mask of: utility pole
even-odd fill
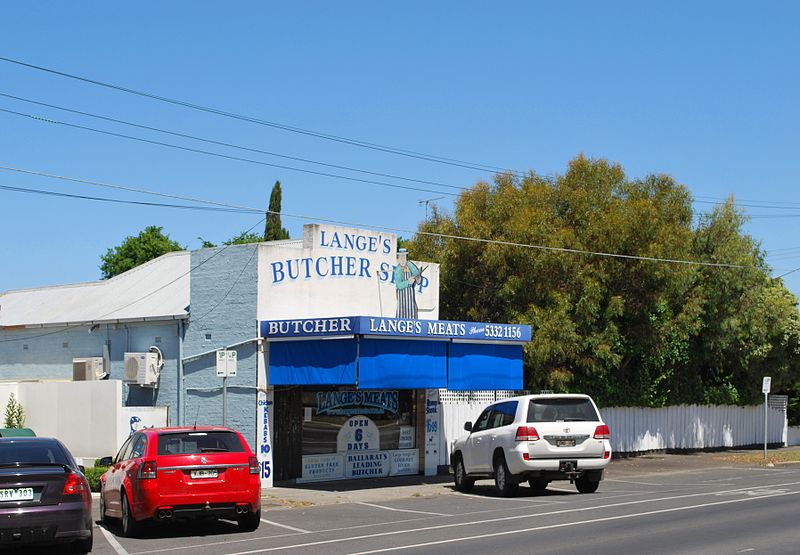
[[[768,432],[768,395],[770,391],[771,387],[771,377],[763,377],[762,387],[762,391],[764,395],[764,458],[767,462],[767,454]]]

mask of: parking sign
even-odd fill
[[[225,350],[220,350],[216,352],[216,373],[217,377],[226,377],[226,372],[227,358]]]
[[[227,355],[227,362],[226,369],[228,377],[235,377],[237,374],[237,351],[233,350],[226,351]]]

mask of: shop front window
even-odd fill
[[[302,393],[303,414],[302,433],[302,455],[332,454],[340,452],[412,449],[417,447],[415,424],[413,390],[379,390],[361,391],[332,389],[324,391],[307,390]]]

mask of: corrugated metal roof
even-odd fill
[[[171,319],[188,317],[187,309],[190,301],[190,251],[180,251],[164,255],[110,279],[101,281],[21,290],[13,290],[0,294],[0,327],[70,324],[94,322]]]

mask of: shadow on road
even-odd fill
[[[161,539],[185,537],[200,537],[237,534],[241,532],[237,522],[209,518],[187,521],[177,521],[165,524],[149,522],[144,522],[135,539]],[[97,522],[98,527],[104,528],[115,536],[121,536],[121,526],[117,523],[111,523],[107,525],[103,525]]]

